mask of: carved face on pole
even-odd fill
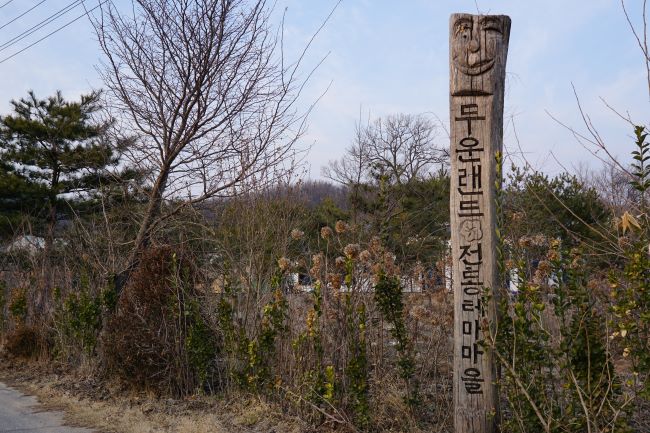
[[[488,95],[494,93],[492,76],[495,69],[504,67],[505,59],[501,59],[499,53],[504,51],[500,49],[502,44],[507,43],[510,26],[510,18],[503,16],[487,16],[463,14],[453,14],[452,19],[452,42],[451,46],[452,74],[452,94],[457,96],[464,95]]]

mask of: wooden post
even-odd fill
[[[497,375],[492,356],[479,342],[484,338],[480,327],[485,323],[494,323],[496,312],[494,298],[486,305],[482,305],[481,299],[484,291],[494,289],[499,283],[496,255],[496,208],[495,204],[496,154],[502,151],[505,68],[510,30],[510,18],[506,16],[488,16],[464,14],[452,14],[450,21],[450,105],[451,127],[451,190],[450,195],[452,270],[454,297],[454,422],[456,433],[493,433],[497,431],[499,414],[498,394],[495,382]]]

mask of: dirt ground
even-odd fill
[[[183,400],[161,399],[142,393],[136,394],[121,388],[116,384],[104,383],[89,374],[65,374],[56,367],[0,358],[0,381],[25,393],[36,396],[43,408],[64,411],[66,423],[71,426],[86,427],[105,433],[286,433],[298,433],[315,431],[299,419],[283,414],[280,409],[255,399],[233,397],[228,399],[202,396],[194,396]]]

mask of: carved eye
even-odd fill
[[[502,31],[501,26],[499,22],[494,20],[484,20],[481,24],[483,31],[493,31],[502,34]]]
[[[465,21],[461,21],[456,24],[456,32],[455,30],[456,35],[460,35],[464,39],[466,39],[470,37],[471,29],[472,31],[472,26],[471,22]]]

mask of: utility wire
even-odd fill
[[[8,1],[1,5],[0,4],[0,9],[4,8],[6,6],[14,1],[15,0],[8,0]]]
[[[66,6],[32,27],[26,30],[20,34],[0,45],[0,52],[6,49],[44,27],[48,24],[73,10],[73,9],[81,4],[85,0],[77,0],[72,2]]]
[[[18,42],[49,24],[53,21],[59,18],[72,10],[76,7],[83,3],[84,0],[75,0],[53,14],[9,40],[4,43],[0,44],[0,52]]]
[[[41,1],[26,11],[8,22],[1,26],[0,25],[0,30],[4,28],[17,20],[27,14],[40,5],[46,1],[47,0],[41,0]]]
[[[0,59],[0,64],[1,64],[23,52],[65,28],[82,18],[88,15],[95,10],[105,3],[110,0],[103,0],[94,7],[83,14],[61,26],[40,39],[32,43],[24,48],[9,56],[1,60]]]

